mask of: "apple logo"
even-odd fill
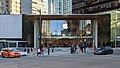
[[[68,29],[68,25],[69,24],[65,23],[62,25],[63,29]]]

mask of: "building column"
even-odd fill
[[[97,49],[98,45],[98,22],[99,21],[95,20],[94,24],[95,28],[94,26],[95,30],[94,29],[95,32],[95,45]]]
[[[39,36],[40,34],[39,33],[40,29],[39,31],[40,26],[38,20],[37,22],[37,26],[36,30],[37,28],[36,34],[37,32],[37,39],[36,37],[37,41],[36,39],[37,45],[37,49],[39,46]]]
[[[39,46],[39,30],[38,21],[36,20],[34,20],[34,48],[40,47]]]
[[[18,40],[16,43],[16,48],[18,48]]]
[[[9,49],[9,42],[7,44]]]
[[[92,26],[93,30],[93,50],[97,50],[96,49],[98,46],[98,24],[97,20],[92,20],[92,24],[93,28]]]

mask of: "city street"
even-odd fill
[[[48,56],[46,54],[45,57],[38,57],[34,55],[31,55],[19,58],[0,58],[0,68],[119,68],[120,64],[119,66],[120,62],[120,55],[113,54],[111,55],[94,55],[91,53],[84,53],[76,54],[64,53],[60,54],[55,53]]]
[[[120,0],[0,0],[0,68],[120,68],[120,14]]]

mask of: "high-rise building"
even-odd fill
[[[72,0],[63,0],[63,14],[72,14]]]
[[[0,0],[0,14],[3,14],[3,2],[6,0]]]
[[[63,14],[63,0],[54,0],[54,14]]]
[[[53,0],[48,0],[48,14],[53,14],[53,9],[54,3],[53,5]]]
[[[73,0],[72,3],[72,10],[73,14],[86,13],[94,13],[106,11],[116,9],[120,7],[120,0]]]
[[[1,7],[0,13],[3,14],[20,14],[21,10],[21,4],[20,0],[0,0],[0,9]]]
[[[39,10],[41,10],[41,14],[43,15],[48,14],[47,0],[21,0],[21,14],[39,14]],[[43,21],[42,22],[42,31],[43,35],[49,35],[50,33],[50,29],[49,25],[50,25],[49,21],[45,20]]]
[[[47,0],[0,0],[0,13],[3,14],[39,14],[39,11],[37,11],[41,9],[41,14],[48,14]],[[49,21],[43,21],[43,24],[41,24],[46,26],[47,27],[43,27],[42,32],[43,34],[43,32],[48,35],[49,35],[50,31],[49,33],[50,29],[48,26],[49,26]]]
[[[48,14],[47,6],[46,2],[47,4],[47,0],[21,0],[21,14],[39,14],[39,11],[37,11],[41,9],[41,14]]]
[[[72,14],[72,0],[48,0],[48,13],[51,14]]]

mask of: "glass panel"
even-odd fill
[[[46,20],[42,21],[42,44],[43,42],[44,46],[47,46],[47,44],[58,46],[70,46],[72,42],[73,43],[74,43],[78,44],[81,40],[85,40],[86,41],[88,46],[92,46],[92,37],[93,33],[92,35],[93,29],[91,20],[55,20],[45,21]],[[80,38],[81,36],[79,35],[82,35],[82,38]]]
[[[16,47],[16,43],[9,43],[9,47]]]

